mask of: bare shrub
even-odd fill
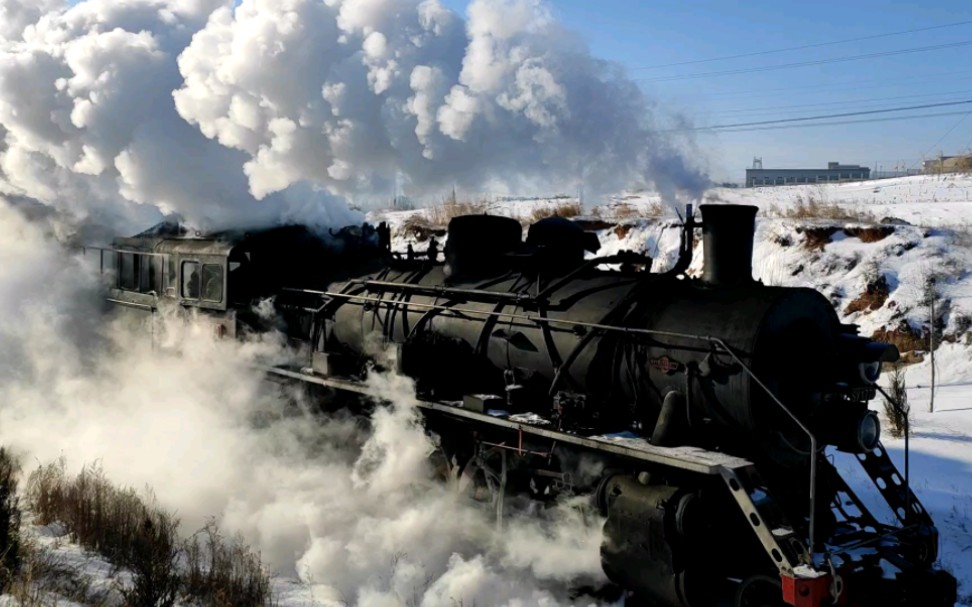
[[[600,207],[601,211],[601,216],[605,219],[609,218],[618,221],[632,220],[636,219],[645,218],[659,217],[665,214],[665,208],[660,202],[653,202],[644,206],[627,203],[618,203]]]
[[[910,406],[908,402],[907,389],[903,367],[902,363],[893,363],[889,375],[890,383],[888,391],[883,403],[885,414],[889,424],[889,430],[892,436],[899,438],[905,435],[909,429]]]
[[[127,606],[134,607],[170,607],[182,595],[204,605],[229,606],[260,606],[273,605],[269,575],[263,569],[259,555],[252,553],[242,541],[226,542],[213,522],[184,542],[178,539],[178,521],[175,516],[158,506],[153,496],[140,497],[133,489],[113,487],[98,467],[87,466],[73,479],[65,474],[65,461],[61,461],[36,469],[28,478],[26,498],[39,524],[62,523],[71,539],[85,548],[99,553],[112,563],[131,572],[132,585],[119,589]]]
[[[425,242],[438,233],[443,231],[443,229],[432,224],[429,219],[420,213],[415,213],[406,218],[401,225],[400,232],[407,236],[413,237],[420,242]]]
[[[798,197],[796,205],[783,208],[772,204],[767,210],[767,215],[791,219],[817,219],[847,221],[853,221],[865,223],[877,223],[874,214],[864,209],[841,206],[835,203],[818,202],[811,198],[805,201],[802,197]]]
[[[168,607],[174,604],[180,587],[178,568],[179,546],[177,535],[178,520],[156,504],[154,499],[144,500],[132,489],[114,487],[97,466],[87,466],[74,478],[67,477],[63,460],[48,466],[39,468],[28,478],[27,501],[40,524],[63,523],[73,541],[85,548],[99,553],[112,563],[132,572],[132,586],[121,590],[127,604],[136,607]]]
[[[583,214],[583,208],[580,202],[564,202],[552,207],[544,206],[534,209],[529,218],[529,223],[535,223],[545,218],[552,217],[572,218]]]
[[[17,492],[19,468],[18,462],[12,457],[6,449],[0,447],[0,593],[8,589],[18,574],[22,563],[21,540],[20,534],[21,512]]]
[[[224,606],[256,606],[273,605],[271,589],[271,578],[263,566],[259,554],[253,552],[239,539],[228,542],[222,535],[215,521],[210,522],[184,542],[184,553],[186,558],[185,587],[186,595],[207,605]]]
[[[59,598],[83,605],[101,605],[112,604],[109,600],[111,588],[96,588],[92,577],[84,571],[84,565],[79,563],[73,564],[67,562],[51,549],[38,546],[34,540],[26,539],[22,546],[23,563],[20,573],[8,591],[18,605],[24,607],[42,607],[59,604]]]
[[[174,604],[181,588],[181,580],[177,565],[179,550],[177,538],[178,520],[170,513],[160,510],[147,508],[135,534],[131,552],[124,564],[133,574],[133,582],[132,587],[121,589],[127,604],[136,607],[169,607]]]
[[[459,216],[468,215],[483,214],[487,212],[490,202],[484,198],[478,201],[464,201],[456,200],[454,195],[442,204],[426,208],[424,214],[430,225],[436,227],[446,227],[452,219]]]

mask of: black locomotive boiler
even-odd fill
[[[879,419],[867,406],[876,394],[881,365],[899,357],[895,347],[859,336],[855,326],[842,324],[828,300],[813,289],[770,287],[753,280],[751,262],[756,208],[736,205],[703,205],[700,226],[688,212],[677,263],[668,270],[653,272],[651,258],[631,253],[597,257],[598,239],[571,221],[554,217],[532,224],[525,240],[519,222],[498,216],[457,216],[449,225],[443,260],[391,254],[387,228],[346,230],[322,239],[297,226],[247,234],[217,234],[202,238],[156,232],[116,242],[110,253],[118,270],[111,301],[148,314],[169,303],[205,310],[221,335],[262,327],[251,311],[254,299],[272,296],[291,337],[306,352],[306,364],[268,370],[274,376],[334,390],[368,394],[362,371],[381,363],[414,378],[428,430],[436,435],[448,474],[502,513],[509,495],[555,500],[560,494],[590,493],[606,519],[601,563],[609,578],[646,605],[951,606],[955,601],[955,578],[934,568],[939,540],[934,524],[880,443]],[[854,456],[896,519],[879,521],[827,457],[834,449]],[[704,261],[701,277],[687,274],[701,226]],[[579,474],[575,464],[582,457],[599,461],[598,474]]]

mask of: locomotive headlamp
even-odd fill
[[[867,411],[860,419],[858,424],[857,441],[857,445],[861,450],[857,452],[867,452],[871,451],[878,446],[880,435],[880,422],[876,413],[872,411]]]
[[[866,453],[877,447],[880,437],[880,422],[876,413],[867,409],[863,403],[853,403],[844,401],[830,404],[822,411],[822,415],[817,424],[818,436],[828,444],[836,446],[839,450],[849,453]]]
[[[880,376],[881,372],[881,361],[874,361],[872,362],[863,362],[858,365],[859,375],[860,377],[865,383],[872,384],[876,383]]]
[[[840,381],[844,381],[853,386],[863,385],[867,386],[875,384],[880,377],[882,363],[896,362],[899,358],[899,352],[894,345],[875,341],[854,335],[845,334],[840,336],[839,351],[840,365],[843,370],[840,374]]]

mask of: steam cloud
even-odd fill
[[[152,344],[146,332],[134,334],[128,322],[102,322],[97,275],[81,259],[60,248],[40,225],[0,201],[0,256],[5,262],[0,277],[0,442],[34,462],[48,462],[63,455],[71,467],[98,461],[114,481],[136,487],[151,486],[163,505],[177,511],[188,533],[215,515],[225,530],[238,533],[262,551],[264,560],[283,576],[303,581],[285,604],[354,605],[368,607],[483,605],[588,605],[594,601],[569,602],[569,584],[602,581],[599,562],[600,521],[564,503],[542,519],[514,519],[500,532],[491,518],[431,479],[428,456],[433,447],[412,404],[413,385],[403,377],[375,375],[371,385],[394,404],[377,410],[370,422],[345,415],[324,417],[306,412],[300,399],[261,380],[253,365],[283,360],[287,354],[273,336],[242,343],[214,340],[205,328],[164,318]]]
[[[398,179],[412,195],[439,194],[455,184],[470,191],[585,188],[589,192],[610,192],[632,185],[652,185],[670,195],[698,195],[705,181],[684,159],[676,145],[653,131],[653,106],[617,66],[593,58],[579,38],[563,30],[538,0],[473,0],[465,20],[433,0],[243,0],[237,7],[229,0],[83,0],[71,6],[63,0],[0,0],[0,194],[25,197],[69,211],[80,218],[114,225],[141,224],[171,212],[201,226],[250,225],[288,219],[333,224],[359,221],[337,197],[388,200]]]
[[[433,0],[127,0],[0,0],[0,367],[0,441],[43,463],[62,455],[74,466],[99,460],[115,481],[139,487],[149,484],[190,530],[211,514],[258,546],[271,567],[300,577],[325,604],[345,600],[361,606],[566,605],[567,581],[600,581],[598,523],[563,505],[541,522],[514,521],[504,530],[427,478],[430,443],[408,398],[412,388],[400,378],[374,377],[395,405],[378,411],[365,427],[358,419],[309,417],[259,378],[252,365],[286,356],[272,336],[243,344],[215,342],[194,324],[166,322],[154,348],[117,323],[103,324],[97,276],[59,241],[135,230],[173,213],[200,227],[245,227],[290,220],[333,225],[362,221],[342,200],[388,199],[397,181],[412,195],[438,194],[454,185],[469,191],[584,188],[588,192],[609,192],[633,185],[652,185],[667,196],[697,196],[705,181],[679,152],[681,145],[655,133],[653,106],[618,67],[593,58],[580,40],[562,29],[536,0],[473,0],[465,20]],[[179,344],[179,356],[163,348]]]

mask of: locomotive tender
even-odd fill
[[[601,556],[605,574],[642,604],[664,606],[953,606],[956,599],[956,579],[935,567],[939,538],[933,522],[879,441],[879,420],[867,403],[876,396],[881,365],[898,359],[895,347],[859,336],[855,326],[842,324],[828,300],[813,289],[772,287],[753,281],[751,263],[756,207],[703,204],[701,225],[688,210],[677,263],[667,271],[651,272],[653,259],[632,253],[597,257],[598,238],[569,220],[553,217],[531,225],[525,242],[519,222],[499,216],[457,216],[449,225],[443,260],[391,253],[386,226],[350,228],[321,237],[301,226],[193,237],[169,226],[117,241],[102,253],[102,265],[113,268],[109,302],[150,316],[166,305],[198,310],[222,337],[267,329],[265,318],[254,313],[254,301],[271,297],[290,337],[307,358],[302,366],[268,369],[272,376],[331,391],[369,395],[362,370],[380,362],[414,378],[427,429],[437,437],[443,469],[457,486],[489,504],[501,518],[509,495],[549,501],[565,494],[590,494],[606,519]],[[848,484],[828,457],[834,450],[849,454],[859,463],[894,522],[879,518]],[[698,227],[702,232],[704,263],[700,278],[688,276]],[[577,469],[582,458],[599,463],[594,474]]]

